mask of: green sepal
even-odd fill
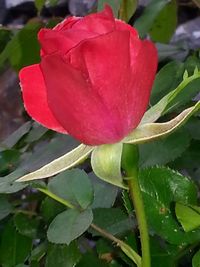
[[[19,182],[24,182],[38,179],[47,178],[57,174],[63,171],[71,168],[79,164],[83,161],[84,161],[94,148],[94,147],[81,144],[81,145],[72,150],[64,155],[56,159],[44,166],[39,169],[24,176],[23,176],[16,181]]]
[[[170,134],[180,127],[181,126],[196,112],[200,109],[200,101],[193,106],[185,110],[176,117],[173,119],[167,122],[163,123],[147,123],[138,127],[131,133],[126,137],[123,140],[124,143],[137,144],[148,142],[154,140],[161,138]]]
[[[93,150],[91,158],[91,162],[92,168],[95,174],[101,179],[109,183],[123,188],[127,188],[127,186],[123,183],[123,179],[121,171],[121,161],[123,145],[122,143],[115,143],[117,144],[112,144],[102,145],[97,147]]]

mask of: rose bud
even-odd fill
[[[139,39],[137,31],[128,24],[114,18],[110,7],[106,6],[104,11],[81,18],[75,17],[69,17],[52,29],[41,29],[38,36],[41,47],[41,63],[23,68],[19,73],[25,108],[32,118],[47,128],[63,133],[69,134],[83,143],[90,145],[97,145],[115,143],[121,140],[137,127],[146,111],[157,67],[157,50],[151,41]]]

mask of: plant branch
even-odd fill
[[[151,267],[151,261],[150,250],[149,237],[148,228],[145,211],[142,195],[138,179],[138,164],[139,158],[138,147],[134,145],[132,145],[124,144],[122,158],[122,166],[124,169],[128,178],[128,183],[130,196],[134,207],[138,224],[138,226],[140,234],[141,245],[142,255],[142,262],[141,266],[144,267]]]
[[[134,262],[135,262],[138,267],[141,267],[141,258],[131,247],[121,240],[117,238],[103,229],[96,225],[92,223],[91,226],[92,228],[98,232],[103,236],[108,239],[116,243],[127,256]]]
[[[98,226],[92,223],[90,226],[95,230],[108,239],[116,243],[121,249],[131,260],[135,262],[138,267],[141,267],[141,257],[128,245],[121,240],[115,237],[114,236]],[[68,201],[61,198],[56,195],[48,190],[49,189],[40,188],[38,188],[36,189],[43,193],[60,203],[64,205],[69,208],[73,209],[77,209],[77,207],[72,204]]]

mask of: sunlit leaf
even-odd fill
[[[176,208],[175,206],[176,214],[176,215],[183,228],[186,231],[184,232],[188,232],[200,227],[200,207],[191,205],[189,206],[184,205],[180,203],[176,203]]]

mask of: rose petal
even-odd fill
[[[87,39],[96,37],[100,34],[104,34],[111,31],[115,30],[115,21],[113,16],[112,9],[107,5],[103,11],[95,14],[92,14],[83,18],[70,17],[53,29],[41,29],[38,34],[38,38],[41,44],[42,48],[41,56],[43,56],[54,53],[59,51],[64,54],[68,52],[72,47],[74,47],[82,41]],[[118,27],[124,28],[123,22],[116,21]]]
[[[104,104],[98,94],[93,89],[89,81],[81,75],[83,74],[76,70],[62,59],[60,55],[54,53],[54,55],[43,57],[41,65],[45,80],[46,85],[48,89],[47,92],[48,102],[51,109],[57,119],[70,134],[85,144],[96,145],[107,143],[111,143],[119,141],[123,136],[122,132],[118,131],[116,127],[116,117],[113,116]]]
[[[70,51],[68,55],[70,63],[76,68],[82,70],[91,82],[92,86],[102,100],[104,104],[113,116],[116,117],[118,129],[126,136],[128,129],[127,124],[128,112],[126,104],[127,100],[127,90],[129,90],[129,84],[131,72],[130,65],[130,33],[127,31],[116,31],[88,40]],[[130,89],[134,91],[134,88]]]
[[[117,31],[88,40],[70,51],[69,55],[71,64],[75,67],[84,71],[86,76],[88,76],[95,91],[97,91],[104,103],[113,115],[118,117],[118,126],[124,133],[126,135],[135,128],[137,127],[146,110],[157,66],[157,53],[154,45],[148,41],[142,41],[135,35],[131,34],[127,31]]]
[[[43,76],[41,72],[40,68],[38,64],[36,64],[22,69],[19,74],[23,97],[25,107],[29,115],[35,120],[41,124],[46,127],[62,133],[67,133],[54,117],[48,106],[47,101],[46,88],[44,82]]]
[[[133,37],[137,37],[139,36],[137,30],[130,25],[121,20],[117,19],[115,19],[115,23],[116,29],[117,30],[123,31],[121,30],[129,31],[132,36]]]
[[[97,34],[80,30],[70,30],[63,32],[56,31],[49,29],[41,29],[38,34],[38,38],[42,48],[42,56],[43,56],[55,53],[59,51],[59,52],[63,54],[67,53],[70,49],[74,47],[83,40],[95,37]]]
[[[95,33],[100,34],[104,34],[113,31],[115,28],[115,21],[112,10],[110,6],[106,5],[103,11],[83,17],[83,18],[75,23],[72,27],[74,30],[77,29]]]
[[[64,31],[72,28],[75,23],[80,20],[82,19],[79,17],[71,16],[69,17],[68,17],[60,23],[56,25],[53,29],[56,31]]]
[[[158,58],[156,49],[153,43],[147,40],[143,41],[137,38],[131,39],[130,53],[131,55],[131,69],[132,71],[130,75],[129,82],[130,80],[129,86],[129,90],[127,90],[127,101],[126,103],[129,116],[129,127],[130,131],[138,125],[146,110],[148,105],[149,99],[153,84],[157,67]]]

